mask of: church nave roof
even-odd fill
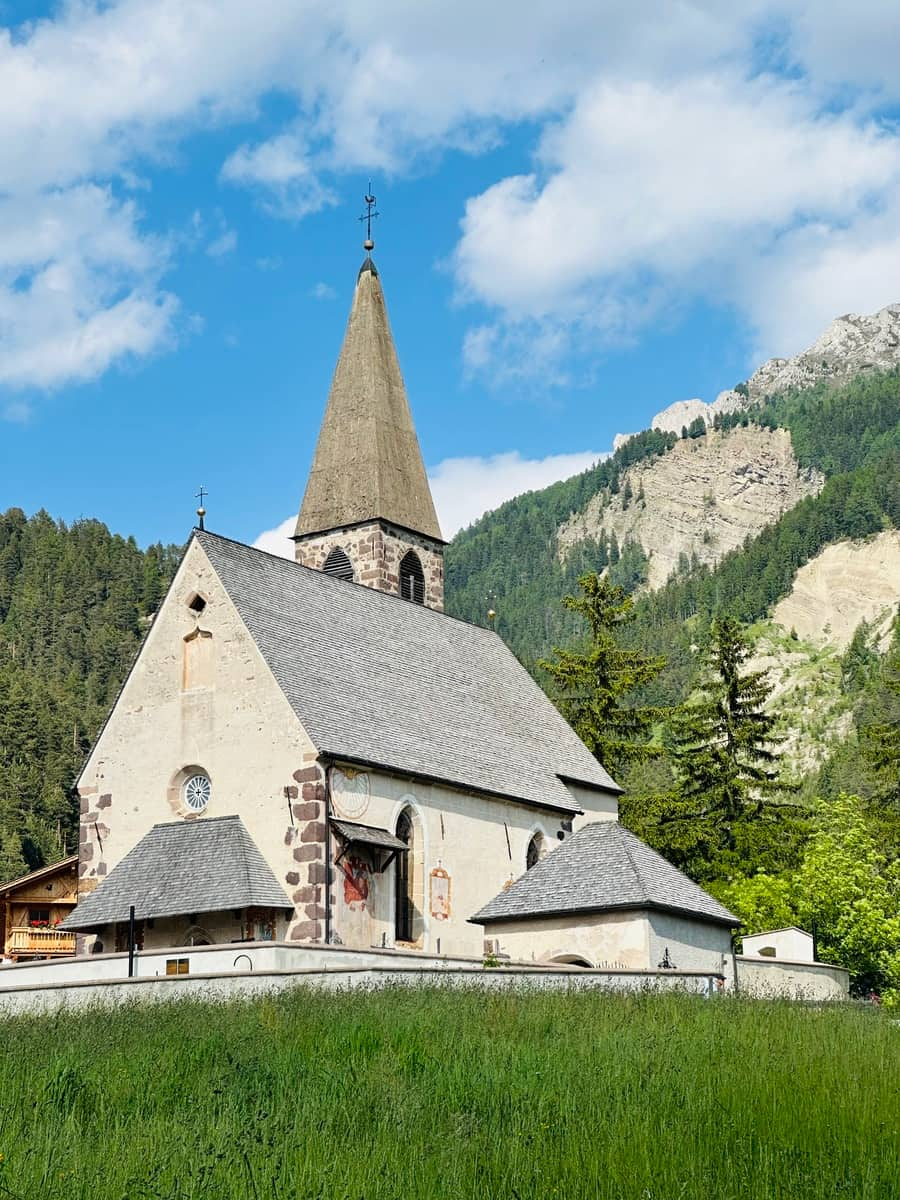
[[[496,633],[399,598],[319,572],[208,532],[196,531],[197,538],[265,660],[319,753],[567,812],[579,812],[581,808],[563,779],[615,794],[621,791]]]

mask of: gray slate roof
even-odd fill
[[[359,824],[331,818],[329,822],[347,843],[359,843],[397,851],[408,851],[408,845],[386,829]]]
[[[390,328],[382,287],[371,259],[367,259],[359,273],[349,318],[296,527],[298,537],[379,517],[437,540],[442,538]]]
[[[419,605],[299,565],[208,532],[194,533],[291,706],[321,755],[369,764],[569,812],[580,810],[562,778],[607,791],[620,791],[497,634]]]
[[[95,891],[87,895],[60,927],[66,930],[86,930],[129,919],[129,908],[133,903],[137,920],[254,907],[293,909],[292,905],[238,815],[155,825],[111,872]]]
[[[603,821],[585,825],[469,919],[474,923],[481,924],[578,912],[598,912],[619,909],[652,908],[680,913],[731,926],[738,926],[741,922],[721,904],[616,821]]]

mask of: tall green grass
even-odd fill
[[[593,1197],[615,1200],[802,1200],[813,1197],[884,1200],[900,1195],[900,1028],[879,1012],[668,995],[504,994],[434,989],[330,995],[302,989],[267,999],[221,1005],[186,1003],[0,1021],[0,1196],[36,1200],[246,1200]]]

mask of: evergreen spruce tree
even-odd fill
[[[555,648],[553,660],[543,660],[538,664],[553,680],[557,706],[597,759],[613,774],[627,764],[644,760],[658,753],[649,743],[652,727],[664,714],[663,709],[628,705],[627,699],[635,690],[655,679],[665,666],[665,658],[644,655],[640,650],[622,647],[618,639],[619,631],[633,619],[632,601],[623,588],[593,572],[579,578],[580,595],[565,597],[564,606],[584,619],[589,629],[589,639],[585,648],[570,650]]]
[[[673,715],[671,749],[676,770],[678,804],[661,821],[691,822],[702,831],[711,849],[736,849],[739,826],[756,820],[779,820],[797,806],[773,798],[796,788],[781,778],[778,761],[779,736],[774,732],[775,719],[763,708],[772,690],[765,671],[741,670],[752,652],[740,623],[730,616],[712,621],[710,649],[699,700],[685,704]]]

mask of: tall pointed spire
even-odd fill
[[[390,329],[382,288],[374,262],[368,254],[358,276],[352,307],[295,532],[298,537],[378,518],[433,539],[442,539]]]
[[[436,608],[443,607],[443,542],[395,350],[378,272],[372,259],[371,221],[377,215],[370,185],[366,198],[366,257],[359,271],[351,310],[294,535],[297,560],[307,566]]]

